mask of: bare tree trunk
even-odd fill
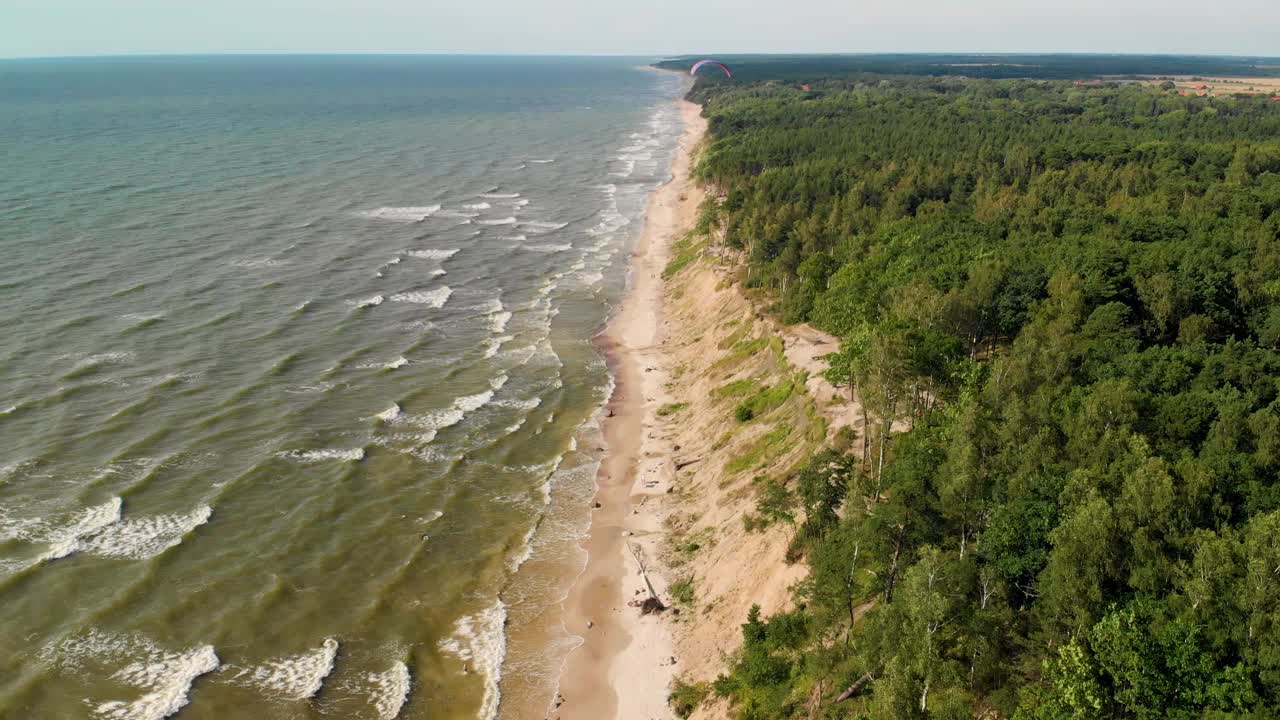
[[[867,686],[879,676],[879,672],[874,672],[868,671],[856,681],[842,692],[834,701],[834,703],[841,703],[859,695],[865,690]]]
[[[891,603],[894,589],[899,568],[899,564],[905,533],[907,528],[908,518],[899,526],[899,530],[894,542],[894,549],[886,582],[885,599],[886,604]]]

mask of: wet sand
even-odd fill
[[[662,276],[673,242],[693,227],[702,195],[689,178],[692,155],[707,127],[699,106],[681,100],[684,128],[672,167],[672,178],[650,197],[643,231],[632,254],[629,291],[600,340],[617,381],[603,429],[607,451],[597,479],[598,489],[590,533],[584,544],[589,560],[563,605],[565,627],[584,642],[568,656],[560,681],[560,691],[547,716],[564,720],[647,720],[672,717],[667,704],[668,687],[674,673],[672,632],[662,614],[643,615],[636,606],[649,592],[637,558],[649,569],[649,581],[663,602],[670,602],[657,560],[666,493],[674,476],[671,447],[654,429],[658,426],[657,410],[664,401],[669,364],[661,351],[664,290]]]

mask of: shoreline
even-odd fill
[[[643,559],[653,588],[667,603],[666,580],[655,569],[665,516],[661,501],[674,479],[671,444],[653,431],[669,373],[660,345],[663,337],[664,283],[661,276],[673,241],[692,228],[702,196],[690,179],[692,156],[707,128],[699,105],[679,99],[683,127],[671,166],[671,179],[655,190],[648,199],[644,228],[632,253],[627,294],[598,340],[615,380],[602,425],[606,451],[596,478],[596,492],[589,533],[582,545],[588,560],[561,605],[565,629],[583,640],[567,657],[561,669],[557,693],[547,711],[547,718],[592,720],[668,718],[667,689],[674,672],[674,642],[670,626],[661,614],[643,615],[628,602],[648,596],[637,558]]]

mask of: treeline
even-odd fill
[[[932,76],[964,75],[973,78],[999,79],[1018,78],[1043,79],[1078,79],[1111,76],[1154,75],[1274,76],[1280,59],[1256,57],[1223,57],[1182,55],[1032,54],[897,54],[820,55],[719,55],[714,57],[731,66],[739,83],[763,80],[784,80],[802,82],[866,74]],[[660,61],[656,66],[668,69],[685,70],[704,56],[688,56]],[[708,72],[708,78],[714,82],[718,76]]]
[[[1280,716],[1280,164],[1280,107],[1262,100],[1189,98],[1147,86],[1094,87],[1042,81],[832,80],[806,91],[775,83],[702,87],[713,140],[696,171],[723,198],[706,215],[745,256],[747,283],[771,290],[785,320],[810,322],[844,339],[828,375],[863,401],[868,420],[851,452],[825,452],[793,475],[764,483],[760,517],[795,522],[796,552],[811,568],[792,613],[746,619],[743,650],[713,687],[680,687],[685,706],[703,690],[728,697],[742,720],[774,718],[1268,718]]]

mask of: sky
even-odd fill
[[[1280,0],[867,0],[0,0],[0,57],[193,53],[432,53],[673,55],[690,53],[915,52],[1078,52],[1171,53],[1280,56]]]

